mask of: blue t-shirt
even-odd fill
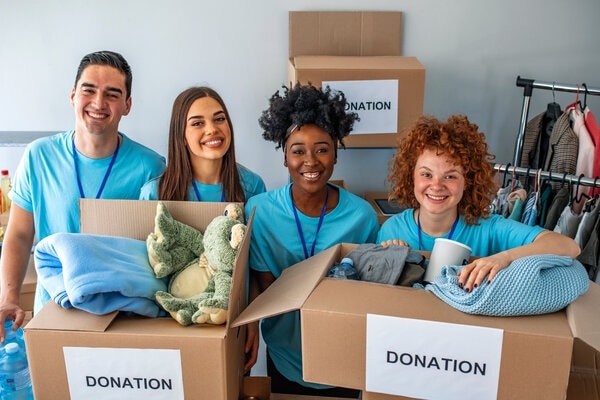
[[[13,177],[13,187],[9,195],[12,201],[20,207],[33,214],[36,242],[53,233],[64,232],[77,233],[80,228],[79,224],[80,218],[78,201],[80,197],[72,149],[72,137],[75,131],[69,131],[35,140],[27,146]],[[121,133],[122,141],[116,158],[100,197],[106,199],[138,199],[141,187],[147,181],[161,174],[165,167],[165,159],[154,151],[130,139]],[[95,198],[98,192],[112,159],[112,155],[102,159],[89,158],[77,152],[77,167],[85,198]],[[38,312],[50,297],[38,281],[33,312]]]
[[[290,194],[291,184],[254,196],[246,204],[245,215],[250,216],[253,209],[255,210],[250,247],[249,265],[253,270],[271,272],[276,278],[280,276],[283,270],[305,259],[304,250],[294,216],[292,200]],[[315,244],[315,254],[339,243],[375,243],[379,226],[375,211],[367,201],[339,187],[339,204],[325,216]],[[278,371],[290,380],[306,386],[322,389],[330,386],[306,382],[302,378],[301,337],[299,312],[295,311],[262,320],[261,331],[271,357]],[[298,216],[309,253],[315,238],[319,217],[309,217],[298,211]]]
[[[242,187],[244,191],[246,200],[255,195],[267,191],[263,179],[257,174],[240,164],[237,164],[238,171]],[[201,201],[214,202],[219,202],[223,201],[223,193],[222,184],[204,184],[199,182],[195,182],[197,188],[200,194]],[[140,195],[140,200],[158,200],[158,188],[160,177],[148,181],[142,188]],[[192,185],[190,185],[187,192],[186,201],[199,201]]]
[[[539,226],[530,226],[497,214],[493,214],[488,218],[481,218],[476,225],[466,225],[462,216],[460,218],[451,239],[471,247],[473,256],[484,257],[509,249],[531,243],[545,229]],[[415,250],[432,251],[435,238],[422,232],[422,242],[423,248],[419,249],[418,227],[413,215],[414,209],[408,209],[391,217],[383,223],[378,235],[377,243],[393,239],[400,239],[406,242]]]

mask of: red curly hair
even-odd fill
[[[390,173],[387,179],[391,186],[390,200],[396,200],[399,204],[413,208],[418,208],[419,204],[414,194],[414,171],[418,157],[427,149],[433,149],[439,154],[445,154],[463,168],[464,172],[465,186],[463,196],[458,206],[458,213],[463,215],[466,224],[476,224],[479,218],[487,218],[490,214],[490,205],[497,192],[498,185],[494,178],[494,171],[490,162],[496,157],[489,152],[484,133],[478,131],[478,126],[470,122],[465,115],[452,115],[444,122],[430,116],[423,116],[418,119],[405,138],[400,139],[398,149],[390,164]]]

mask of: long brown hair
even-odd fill
[[[160,180],[158,188],[158,199],[163,200],[175,200],[182,201],[186,199],[188,189],[192,182],[193,178],[192,168],[188,151],[185,145],[185,134],[187,114],[194,101],[200,98],[209,97],[215,99],[222,107],[231,131],[231,142],[228,150],[223,157],[220,177],[226,202],[245,202],[244,191],[240,181],[235,155],[234,129],[225,103],[216,91],[208,87],[191,87],[178,95],[173,104],[169,131],[168,158],[167,166]]]

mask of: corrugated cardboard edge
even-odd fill
[[[600,350],[600,322],[598,310],[600,307],[600,285],[590,281],[588,291],[580,296],[566,308],[566,313],[570,328],[574,337],[582,340],[589,345],[597,350]]]
[[[308,261],[303,261],[285,269],[280,277],[273,282],[269,288],[252,301],[233,323],[233,327],[239,326],[265,318],[300,309],[314,289],[325,275],[335,259],[339,258],[341,245],[336,245],[315,255]]]

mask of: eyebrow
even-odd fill
[[[189,117],[188,120],[189,121],[193,119],[200,119],[204,118],[204,115],[193,115]],[[219,110],[221,111],[215,111],[217,112],[213,113],[213,117],[214,117],[221,114],[225,114],[224,110]]]
[[[331,146],[331,143],[330,143],[326,141],[323,141],[319,142],[315,142],[311,145],[324,145]],[[302,142],[298,142],[290,144],[290,147],[297,145],[307,145],[306,143]]]
[[[444,174],[453,173],[463,174],[465,172],[462,172],[458,169],[451,169],[443,172]],[[432,171],[432,169],[426,166],[421,166],[416,169],[424,169],[428,171]]]
[[[114,87],[107,87],[106,90],[110,92],[118,92],[119,94],[123,94],[123,92],[120,88]],[[95,88],[96,90],[98,87],[96,85],[89,83],[82,82],[81,87],[91,88]]]

